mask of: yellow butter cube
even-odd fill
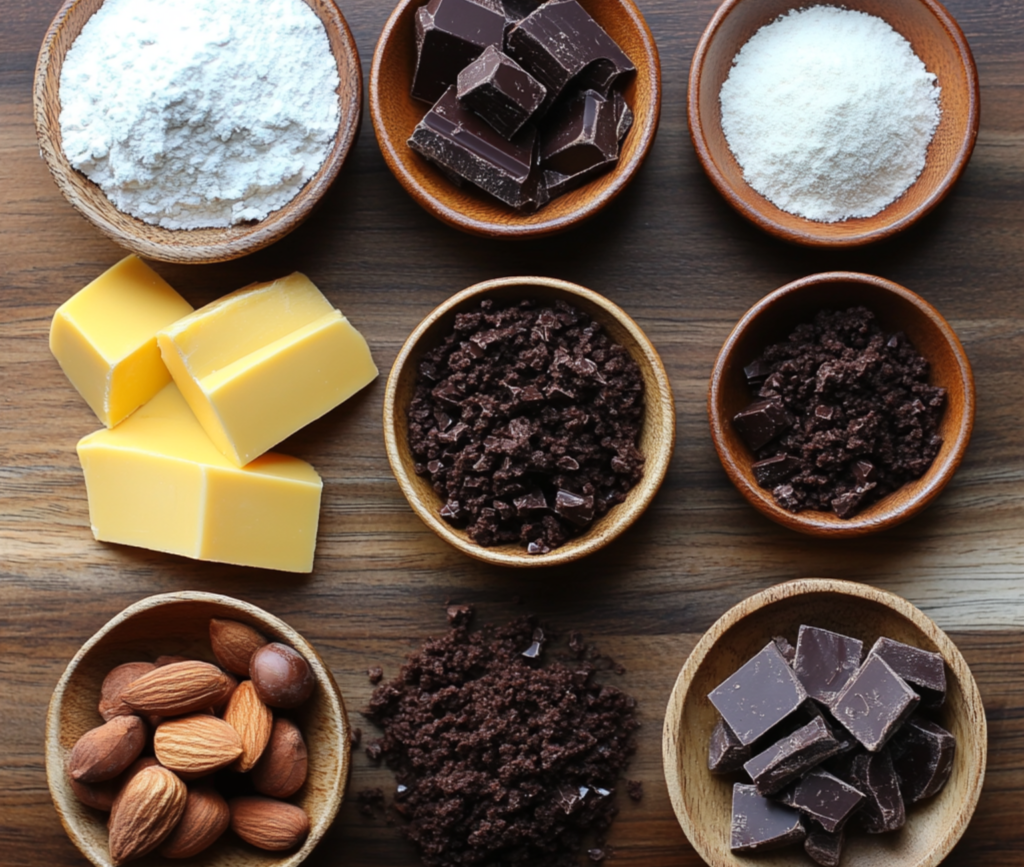
[[[170,381],[170,375],[161,359],[156,337],[157,331],[193,311],[192,306],[137,256],[131,255],[112,267],[59,307],[53,318],[50,331],[50,348],[67,377],[106,426],[114,426],[155,395]]]
[[[303,273],[294,273],[286,278],[240,289],[161,330],[158,336],[162,357],[180,390],[218,450],[241,467],[352,396],[379,375],[364,338]]]
[[[131,545],[206,560],[294,572],[312,571],[323,480],[307,462],[277,453],[268,453],[241,469],[224,458],[208,438],[174,384],[170,383],[152,400],[116,427],[88,435],[78,443],[78,454],[85,476],[93,535],[97,540]]]

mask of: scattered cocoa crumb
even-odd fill
[[[453,627],[464,626],[468,625],[472,617],[473,611],[473,607],[468,605],[449,605],[446,611],[448,623]]]
[[[385,807],[385,797],[382,788],[362,789],[357,794],[357,801],[360,813],[366,818],[371,819],[375,817],[375,814],[383,812]]]
[[[367,670],[367,675],[370,683],[376,685],[382,680],[384,675],[382,667],[378,666],[373,666]]]
[[[365,748],[365,753],[370,760],[376,762],[380,761],[383,755],[383,748],[381,742],[378,740],[373,740]]]
[[[593,862],[598,863],[604,861],[606,857],[606,851],[601,848],[592,848],[587,851],[588,858]]]
[[[356,748],[361,744],[362,732],[361,728],[357,727],[350,732],[350,742],[352,747]]]
[[[643,789],[643,782],[639,780],[629,780],[626,787],[629,798],[634,801],[638,801],[642,800],[644,792]]]

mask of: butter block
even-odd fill
[[[295,572],[312,571],[323,480],[307,462],[277,453],[267,453],[243,468],[236,467],[214,447],[175,385],[169,382],[156,397],[116,427],[97,431],[78,442],[78,453],[85,477],[93,535],[97,540],[137,546],[203,560]]]
[[[184,397],[217,448],[238,466],[243,466],[312,421],[327,413],[371,382],[379,374],[364,338],[303,273],[296,272],[285,278],[240,289],[161,330],[158,337],[162,357]]]
[[[51,323],[50,349],[66,375],[104,425],[111,428],[149,400],[169,382],[171,377],[160,356],[156,335],[159,330],[193,311],[193,307],[136,255],[130,255],[106,271],[58,308]]]

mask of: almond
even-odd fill
[[[274,721],[273,730],[266,749],[253,770],[251,779],[256,790],[264,795],[279,798],[287,798],[300,789],[304,783],[307,775],[308,761],[308,751],[299,727],[291,720],[279,718]]]
[[[172,831],[180,819],[186,805],[187,791],[185,785],[174,773],[160,766],[152,766],[140,770],[127,784],[117,799],[111,816],[109,846],[111,858],[115,865],[140,857],[156,848]]]
[[[309,818],[302,808],[285,802],[268,798],[247,796],[234,798],[230,801],[231,827],[243,840],[259,848],[272,851],[279,851],[289,849],[299,844],[309,832]]]
[[[112,779],[126,769],[140,754],[145,745],[147,732],[145,724],[138,716],[117,716],[104,724],[85,733],[74,746],[70,756],[69,769],[72,779],[82,783],[92,784]]]
[[[223,720],[211,715],[195,714],[177,719],[167,720],[158,727],[154,736],[154,749],[157,760],[167,768],[187,775],[191,778],[212,772],[230,764],[242,755],[242,746],[240,737],[233,727]]]
[[[120,776],[111,782],[117,785],[117,795],[110,809],[111,817],[118,807],[118,802],[130,781],[140,772],[149,767],[160,766],[155,758],[151,756],[144,756],[139,758]],[[111,819],[108,818],[108,830]]]
[[[224,712],[223,719],[234,728],[240,738],[242,746],[242,754],[233,767],[234,770],[245,773],[251,770],[263,753],[270,738],[273,725],[273,713],[258,697],[251,681],[241,682],[233,693]]]
[[[80,802],[91,808],[105,812],[110,812],[114,803],[121,785],[120,778],[97,783],[89,784],[79,782],[69,777],[70,786]]]
[[[235,674],[248,676],[251,656],[261,647],[267,644],[267,639],[256,630],[246,624],[234,620],[213,618],[210,622],[209,629],[211,645],[215,656],[222,667]]]
[[[121,694],[128,685],[141,676],[150,672],[156,667],[153,663],[143,662],[129,662],[116,667],[109,672],[105,678],[101,687],[101,694],[98,710],[103,719],[107,722],[115,716],[130,715],[135,711],[121,700]]]
[[[233,689],[233,680],[215,665],[195,660],[169,664],[155,669],[131,683],[121,694],[122,700],[138,712],[163,716],[174,716],[194,712],[217,704]]]
[[[227,802],[215,789],[208,785],[194,787],[189,790],[185,808],[179,823],[160,848],[160,853],[163,857],[175,859],[192,857],[213,844],[229,828],[230,812]]]

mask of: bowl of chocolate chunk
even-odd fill
[[[438,536],[474,558],[499,565],[533,567],[566,563],[595,552],[627,530],[649,506],[665,477],[675,442],[675,413],[671,387],[659,355],[637,324],[613,302],[584,287],[551,278],[519,277],[487,281],[459,292],[426,317],[403,345],[390,374],[384,399],[384,440],[393,473],[414,511]]]
[[[824,579],[802,579],[781,584],[750,597],[725,613],[699,641],[680,672],[667,708],[663,736],[664,769],[675,814],[698,854],[712,867],[757,863],[779,867],[801,863],[839,867],[935,867],[963,835],[976,807],[984,781],[987,755],[987,726],[981,696],[965,660],[947,635],[914,605],[893,594],[853,582]]]
[[[952,15],[936,0],[833,0],[807,5],[790,0],[724,0],[708,25],[693,56],[689,80],[688,119],[694,147],[708,177],[733,209],[775,237],[811,246],[855,246],[877,241],[904,230],[935,208],[952,189],[971,157],[980,125],[979,76],[967,40]]]
[[[751,308],[734,328],[718,355],[710,380],[708,410],[713,442],[726,473],[745,498],[765,516],[791,529],[824,537],[856,536],[889,528],[918,514],[936,498],[953,477],[967,449],[975,414],[975,389],[970,363],[952,328],[934,307],[910,290],[878,277],[850,272],[830,272],[806,277],[772,292]]]
[[[65,0],[45,36],[36,67],[33,101],[39,149],[61,193],[89,222],[120,245],[145,258],[184,263],[220,262],[244,256],[276,242],[304,222],[336,179],[359,133],[362,101],[362,73],[355,41],[335,3],[323,0]]]
[[[370,113],[381,150],[391,171],[414,200],[432,215],[461,230],[488,237],[535,237],[563,231],[597,213],[623,190],[642,165],[658,128],[661,96],[660,63],[655,41],[633,0],[404,0],[393,11],[377,44],[370,75]]]

